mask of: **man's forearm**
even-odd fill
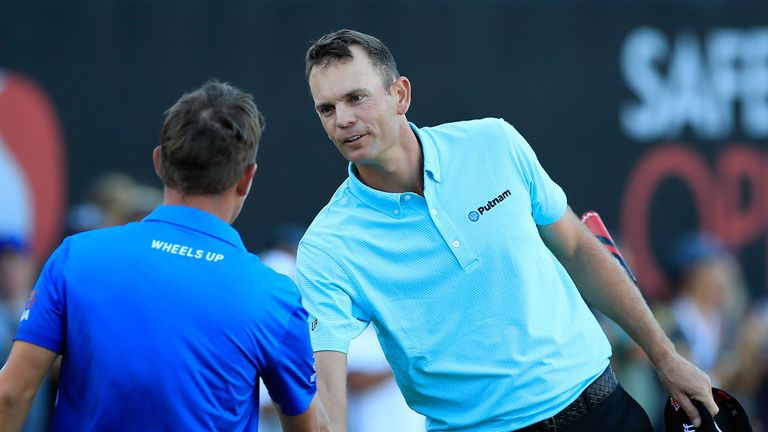
[[[346,354],[332,351],[321,351],[315,353],[318,382],[318,393],[330,421],[330,430],[333,432],[346,432],[348,428],[347,411],[347,377]]]
[[[579,289],[584,299],[622,327],[642,348],[654,364],[661,362],[674,351],[674,346],[661,328],[638,289],[615,260],[593,236],[585,228],[576,251],[571,259],[563,263]]]
[[[0,431],[20,431],[30,410],[33,400],[45,375],[58,354],[45,348],[29,343],[17,340],[13,344],[7,362],[0,372]]]
[[[326,410],[326,412],[330,422],[330,430],[333,432],[346,432],[348,428],[347,413],[347,403],[346,392],[334,391],[326,388],[321,381],[318,387],[318,394]]]
[[[12,432],[21,431],[23,427],[32,403],[32,399],[24,399],[3,394],[2,383],[0,383],[0,430]]]
[[[636,286],[628,278],[621,267],[593,235],[569,209],[561,219],[551,224],[538,227],[543,240],[565,267],[586,301],[590,303],[620,325],[642,348],[656,367],[660,381],[670,395],[677,400],[694,424],[698,426],[701,422],[699,414],[691,399],[702,401],[713,416],[719,411],[711,392],[711,383],[708,376],[678,354],[670,340],[662,330]]]

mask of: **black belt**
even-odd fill
[[[596,380],[585,389],[577,399],[553,417],[538,422],[519,430],[519,432],[556,432],[563,428],[570,426],[604,400],[614,391],[618,384],[617,380],[610,365]]]

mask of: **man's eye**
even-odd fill
[[[363,98],[363,96],[361,95],[354,95],[350,97],[350,101],[353,102],[358,102],[362,100]]]
[[[319,112],[321,115],[325,115],[329,114],[333,111],[333,107],[331,106],[322,106],[324,107],[320,107]]]

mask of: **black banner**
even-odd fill
[[[36,123],[0,122],[0,135],[27,178],[55,177],[69,203],[78,201],[92,180],[105,171],[123,171],[156,185],[150,154],[157,141],[164,110],[182,93],[215,76],[252,91],[267,120],[253,193],[236,225],[252,250],[261,246],[269,231],[282,222],[309,223],[346,175],[346,163],[323,134],[303,74],[303,56],[310,40],[344,26],[377,35],[392,49],[401,72],[412,80],[413,100],[408,118],[422,127],[448,121],[491,116],[508,119],[528,139],[553,178],[563,186],[575,211],[597,210],[623,248],[646,293],[660,296],[666,289],[658,258],[677,235],[696,228],[716,233],[738,252],[753,292],[765,291],[768,199],[766,145],[768,138],[768,8],[764,2],[458,2],[238,1],[94,2],[7,2],[0,7],[0,65],[13,77],[29,80],[47,96],[60,125],[63,147],[60,170],[39,170],[32,159],[19,157],[21,144],[9,139],[11,128],[35,128]],[[62,225],[63,212],[34,205],[31,212],[54,214]],[[16,101],[5,107],[0,92],[0,114],[18,109]]]

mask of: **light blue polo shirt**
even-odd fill
[[[52,422],[53,431],[147,431],[168,430],[191,431],[253,431],[258,426],[258,377],[262,378],[271,395],[287,415],[304,413],[315,392],[313,361],[306,314],[293,281],[265,267],[255,255],[248,253],[234,228],[210,213],[184,206],[161,206],[141,222],[69,236],[47,261],[20,322],[17,338],[63,355],[57,401]]]
[[[556,222],[568,208],[565,195],[543,170],[530,146],[512,126],[500,119],[487,119],[420,128],[410,125],[420,140],[424,157],[424,197],[413,193],[384,193],[362,184],[350,167],[350,175],[312,223],[299,247],[297,278],[308,312],[314,351],[347,351],[349,341],[373,323],[397,382],[411,408],[427,416],[428,430],[495,431],[508,432],[554,415],[575,399],[609,365],[610,344],[569,276],[539,236],[537,226]]]

